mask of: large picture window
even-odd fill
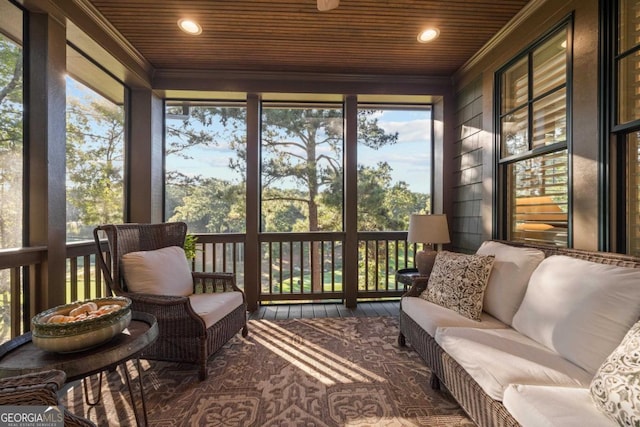
[[[262,189],[262,231],[274,232],[342,231],[342,219],[343,141],[343,114],[341,105],[276,105],[264,102],[262,112],[261,153],[262,161],[261,171]]]
[[[0,1],[0,250],[21,247],[23,243],[23,209],[24,197],[23,193],[24,145],[24,100],[23,71],[24,67],[23,52],[23,11],[6,1]],[[12,330],[20,330],[21,325],[17,323],[12,324],[12,302],[11,283],[15,282],[14,269],[2,269],[0,273],[0,343],[10,339]]]
[[[567,246],[569,242],[568,228],[569,216],[568,131],[569,114],[568,105],[568,75],[570,55],[567,48],[570,38],[568,22],[545,37],[497,73],[499,131],[499,164],[501,188],[505,193],[503,224],[506,236],[510,240]]]
[[[22,13],[18,8],[3,0],[0,4],[0,202],[0,249],[15,248],[22,246],[23,199],[23,83]]]
[[[186,222],[191,233],[240,233],[245,231],[246,151],[246,108],[243,103],[239,105],[181,101],[167,101],[166,106],[165,150],[166,154],[165,217],[168,221],[181,221]]]
[[[67,67],[69,74],[66,79],[67,95],[66,104],[67,132],[66,165],[67,211],[67,241],[93,239],[92,231],[96,224],[115,223],[124,222],[124,205],[125,119],[125,87],[75,49],[69,46],[67,50]]]
[[[408,229],[409,218],[412,213],[431,213],[431,155],[432,151],[431,130],[431,106],[401,106],[359,105],[358,134],[358,231],[395,231]]]

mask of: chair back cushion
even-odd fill
[[[517,247],[494,241],[485,241],[477,251],[477,255],[494,255],[495,259],[484,296],[483,310],[506,324],[511,325],[513,318],[523,299],[531,275],[535,269],[545,257],[544,252],[535,248]]]
[[[627,332],[640,316],[640,269],[608,265],[561,255],[554,255],[543,260],[531,276],[524,299],[513,320],[513,328],[551,349],[594,375],[606,358],[617,346]]]
[[[193,294],[193,281],[190,268],[183,249],[177,245],[156,250],[132,252],[122,255],[122,265],[124,278],[127,288],[130,292],[174,296],[187,296]]]

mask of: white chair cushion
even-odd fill
[[[193,309],[204,321],[208,328],[216,323],[243,303],[242,293],[235,291],[229,292],[207,293],[189,295],[190,303]]]
[[[551,256],[542,261],[531,277],[524,299],[513,320],[513,327],[517,330],[594,374],[605,359],[618,345],[627,332],[640,316],[640,269],[620,267],[601,264],[565,256]]]
[[[491,398],[502,402],[504,390],[510,384],[558,385],[588,387],[593,375],[568,361],[549,349],[512,329],[441,328],[437,328],[435,340],[452,358],[458,362]]]
[[[485,241],[476,252],[480,255],[494,255],[495,259],[484,296],[483,310],[505,323],[511,325],[513,318],[523,299],[531,274],[546,256],[542,251],[532,248],[516,247],[493,241]]]
[[[145,293],[157,295],[180,296],[187,296],[193,293],[193,281],[191,271],[183,249],[175,246],[155,250],[126,253],[122,258],[122,265],[125,282],[129,291],[137,293]]]
[[[506,325],[488,314],[483,312],[480,321],[474,321],[454,311],[423,299],[415,297],[404,297],[401,302],[402,306],[402,311],[415,321],[418,325],[430,335],[434,338],[437,327],[456,327],[495,328],[506,328]]]
[[[539,427],[543,426],[572,427],[618,427],[618,424],[612,421],[598,410],[590,398],[589,390],[584,388],[549,386],[525,385],[509,385],[505,391],[503,403],[505,407],[522,427]]]

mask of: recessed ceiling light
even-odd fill
[[[196,22],[190,19],[183,18],[178,21],[178,25],[181,30],[186,33],[192,35],[198,35],[202,33],[202,27]]]
[[[417,39],[420,43],[426,43],[431,41],[437,38],[439,34],[439,30],[436,28],[428,28],[419,33]]]

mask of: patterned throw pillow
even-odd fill
[[[630,330],[619,345],[600,367],[590,385],[591,396],[597,407],[621,426],[640,426],[640,320]]]
[[[442,251],[437,254],[433,268],[429,278],[427,287],[420,297],[426,300],[453,310],[464,316],[473,320],[479,321],[482,311],[484,294],[495,258],[494,256],[471,255]]]

